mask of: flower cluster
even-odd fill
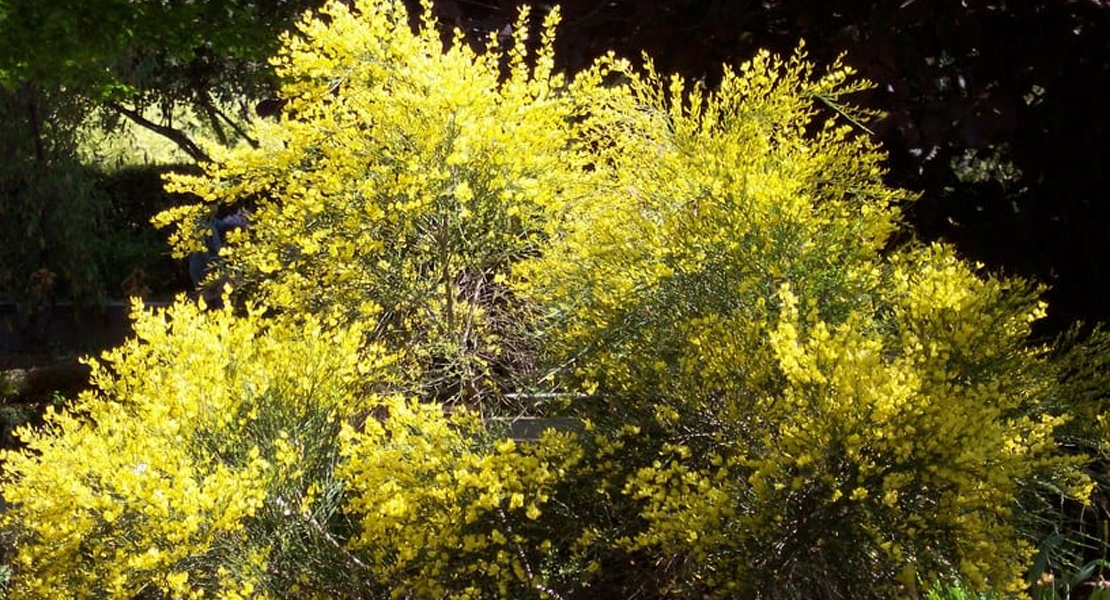
[[[359,432],[349,428],[341,433],[346,461],[338,474],[349,482],[348,509],[360,518],[358,532],[349,546],[366,554],[368,570],[396,596],[425,598],[530,597],[547,589],[552,559],[566,554],[565,541],[575,529],[555,518],[543,518],[564,480],[584,456],[573,435],[548,430],[538,442],[519,444],[512,439],[492,439],[476,416],[462,413],[446,417],[439,406],[397,399],[387,405],[388,417],[381,422],[371,422]]]

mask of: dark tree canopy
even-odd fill
[[[131,200],[119,196],[116,183],[101,181],[101,171],[114,165],[92,164],[78,153],[92,116],[111,132],[127,121],[166,137],[196,162],[208,159],[192,132],[183,127],[178,116],[187,108],[217,141],[230,145],[246,139],[244,123],[253,116],[254,103],[270,95],[276,84],[268,59],[279,45],[279,37],[304,11],[317,5],[318,0],[227,1],[77,0],[0,0],[0,38],[5,41],[0,57],[0,240],[0,300],[34,304],[61,297],[83,303],[121,294],[120,282],[134,271],[148,273],[165,253],[164,242],[147,221],[161,200],[158,195],[148,197],[142,217],[121,222],[116,213]]]
[[[174,108],[189,107],[205,119],[218,138],[225,142],[241,134],[242,115],[226,111],[237,103],[247,108],[246,100],[264,98],[275,84],[268,60],[278,46],[280,32],[287,30],[302,12],[319,4],[317,0],[159,2],[148,0],[113,0],[37,2],[29,0],[3,0],[0,4],[0,35],[5,41],[5,51],[0,57],[0,85],[9,90],[60,90],[69,95],[83,97],[108,110],[107,114],[129,119],[172,140],[195,160],[206,158],[200,148],[167,117],[162,121],[152,120],[143,113],[146,107],[159,106],[167,116]]]

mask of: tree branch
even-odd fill
[[[218,117],[223,119],[226,124],[241,138],[245,140],[251,147],[257,149],[259,145],[258,141],[251,137],[248,132],[232,119],[223,111],[213,106],[213,109]]]
[[[212,128],[221,144],[226,147],[230,144],[221,124],[220,119],[215,108],[212,104],[209,98],[205,97],[200,105],[208,118]]]
[[[173,142],[187,154],[197,162],[211,162],[211,158],[194,142],[186,135],[179,130],[150,121],[137,111],[123,106],[115,102],[108,102],[107,107],[120,113],[135,123],[168,139]]]

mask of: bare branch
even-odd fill
[[[168,126],[158,124],[146,118],[136,110],[128,108],[116,102],[108,102],[107,107],[125,116],[135,123],[168,139],[173,142],[187,154],[197,162],[211,162],[211,158],[192,140],[181,131]]]

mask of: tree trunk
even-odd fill
[[[25,404],[45,401],[57,396],[68,398],[76,397],[80,392],[89,388],[90,367],[75,360],[67,362],[24,369],[12,369],[0,372],[0,400],[7,404],[18,403]]]

